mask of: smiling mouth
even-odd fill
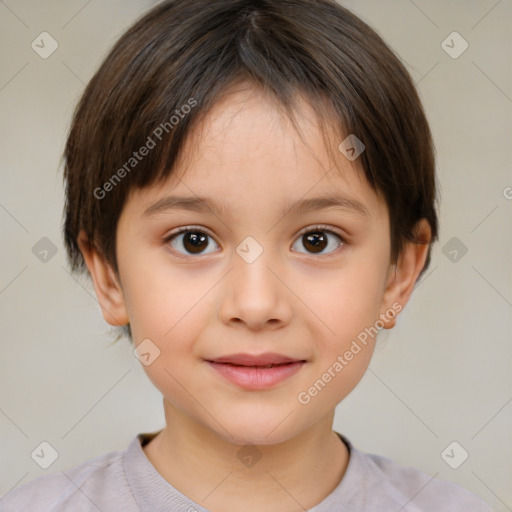
[[[206,360],[206,362],[224,379],[238,387],[247,390],[253,391],[269,389],[283,382],[297,374],[305,364],[306,360],[301,360],[267,364],[263,365],[253,365],[228,362]]]
[[[263,365],[247,365],[231,363],[225,362],[224,364],[223,362],[209,361],[210,362],[216,364],[220,364],[227,365],[235,367],[247,368],[262,369],[285,366],[294,364],[297,362],[304,362],[302,361],[296,361],[292,362],[282,363]]]

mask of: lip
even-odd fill
[[[279,364],[297,362],[302,360],[292,358],[277,353],[267,352],[258,355],[254,355],[245,353],[238,353],[220,357],[214,359],[208,360],[209,362],[222,363],[230,363],[235,365],[254,366],[265,366],[271,364]]]
[[[206,361],[211,367],[227,380],[241,388],[248,390],[261,390],[270,388],[291,377],[297,373],[307,361],[303,360],[297,360],[279,354],[271,353],[266,353],[255,356],[248,354],[235,354]],[[272,364],[277,365],[269,368],[264,367]]]

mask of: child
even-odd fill
[[[166,426],[162,431],[138,434],[124,452],[113,451],[68,470],[39,478],[9,493],[0,503],[0,511],[247,511],[490,511],[485,503],[465,489],[379,456],[362,453],[344,436],[332,430],[335,406],[355,387],[368,367],[379,330],[392,328],[430,260],[431,245],[438,236],[434,150],[428,124],[410,76],[381,38],[357,17],[331,0],[173,0],[160,3],[122,36],[87,87],[75,113],[65,151],[66,195],[64,237],[73,271],[89,272],[106,322],[124,328],[147,375],[163,395]]]

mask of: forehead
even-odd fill
[[[182,155],[173,172],[165,181],[134,193],[140,208],[168,195],[208,198],[214,201],[214,206],[228,213],[239,211],[241,204],[249,207],[274,208],[281,213],[294,202],[310,197],[341,196],[349,202],[358,203],[371,215],[381,215],[386,210],[382,198],[370,187],[357,161],[351,162],[336,149],[342,138],[334,129],[323,132],[318,121],[318,115],[304,98],[297,98],[296,118],[299,128],[298,132],[280,106],[272,99],[253,87],[242,84],[222,97],[190,134],[183,148]]]

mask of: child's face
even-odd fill
[[[365,329],[381,325],[378,316],[405,304],[404,284],[399,282],[390,259],[390,228],[386,203],[374,192],[364,178],[340,152],[336,170],[329,159],[319,130],[312,124],[301,124],[311,152],[273,106],[254,91],[241,91],[227,97],[213,109],[198,146],[189,146],[189,165],[181,183],[172,177],[163,185],[132,192],[120,217],[117,234],[117,255],[122,293],[111,292],[111,300],[103,300],[109,312],[130,322],[135,345],[149,338],[161,353],[145,370],[166,400],[167,412],[197,422],[229,441],[268,445],[288,439],[332,414],[334,408],[357,384],[369,364],[376,337],[369,335],[358,337],[359,352],[352,343]],[[233,382],[208,361],[237,353],[257,355],[268,352],[276,353],[300,361],[294,374],[268,387]],[[222,208],[218,213],[163,208],[149,215],[146,210],[168,196],[202,197]],[[284,207],[307,199],[337,195],[361,206],[334,207],[283,215]],[[179,234],[173,241],[163,241],[173,231],[186,225],[203,234],[204,239]],[[299,232],[304,228],[313,232],[320,223],[345,237],[345,243],[321,227],[309,242]],[[311,122],[314,113],[304,104]],[[317,381],[317,391],[310,391]]]

